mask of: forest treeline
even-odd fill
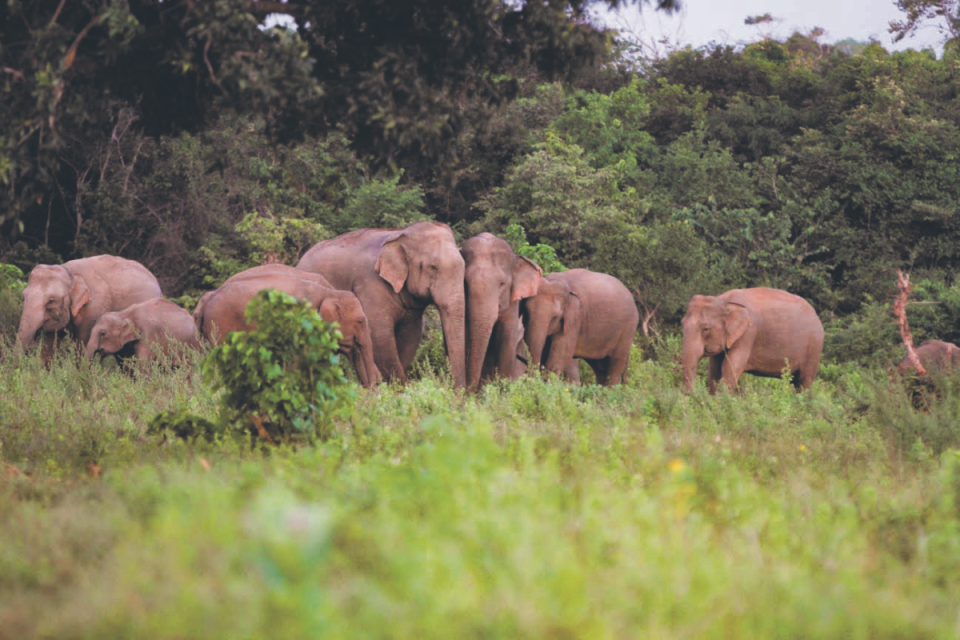
[[[655,332],[674,332],[692,293],[715,294],[734,287],[772,286],[810,299],[828,328],[827,356],[838,360],[892,358],[898,332],[888,307],[897,269],[909,270],[916,285],[910,320],[916,337],[959,341],[960,193],[960,60],[950,45],[940,60],[931,51],[891,53],[874,43],[853,55],[798,33],[785,41],[764,40],[739,49],[723,46],[679,51],[662,60],[640,64],[614,52],[560,83],[520,63],[513,67],[517,96],[494,105],[485,100],[483,120],[463,118],[439,166],[402,153],[385,166],[369,162],[343,127],[283,142],[251,116],[215,108],[196,131],[155,135],[140,126],[140,105],[114,103],[105,135],[73,140],[62,153],[73,174],[59,205],[24,209],[22,233],[0,239],[1,261],[22,267],[105,253],[138,259],[158,276],[167,295],[188,300],[243,268],[273,259],[292,263],[315,242],[358,227],[401,226],[422,218],[448,222],[462,241],[483,230],[503,235],[511,224],[521,225],[529,243],[550,245],[563,265],[611,273],[628,285]],[[466,113],[475,107],[465,94],[456,107]]]

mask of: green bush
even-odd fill
[[[223,391],[220,400],[220,421],[231,428],[249,432],[253,426],[259,434],[277,441],[302,440],[311,441],[316,437],[325,438],[331,435],[335,418],[348,416],[352,409],[356,389],[347,382],[337,352],[341,335],[335,325],[328,325],[309,304],[274,289],[260,292],[249,304],[246,313],[248,321],[255,327],[249,331],[228,334],[222,344],[212,350],[201,366],[204,381],[216,391]]]
[[[22,306],[22,300],[21,293],[26,285],[23,272],[16,266],[8,264],[0,264],[0,336],[14,336],[19,323]]]

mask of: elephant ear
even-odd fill
[[[515,302],[519,300],[537,295],[542,278],[542,269],[532,261],[519,255],[518,260],[513,272],[513,282],[511,296],[511,302]]]
[[[579,295],[571,290],[567,296],[567,300],[563,308],[563,315],[561,319],[561,330],[565,335],[568,331],[574,334],[578,334],[580,330],[581,320],[581,303]]]
[[[399,293],[405,284],[408,274],[408,263],[405,251],[400,241],[402,236],[398,235],[384,244],[378,256],[375,268],[376,272],[393,287],[395,293]]]
[[[334,298],[328,298],[323,301],[318,309],[318,311],[324,320],[329,323],[337,322],[342,324],[342,310],[338,301]]]
[[[139,339],[137,329],[133,322],[128,319],[124,321],[119,336],[119,341],[122,346]]]
[[[727,303],[727,314],[725,318],[724,323],[726,338],[726,348],[729,349],[742,337],[750,327],[750,319],[748,311],[744,306],[734,303]]]
[[[84,306],[90,302],[90,293],[86,283],[83,277],[75,274],[72,278],[71,299],[71,306],[70,308],[71,316],[75,318],[79,315]]]

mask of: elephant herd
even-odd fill
[[[404,381],[422,338],[424,311],[431,304],[438,308],[454,386],[473,389],[496,377],[521,377],[531,364],[578,382],[578,358],[592,366],[599,384],[616,385],[623,381],[640,316],[631,293],[617,278],[580,268],[544,276],[539,266],[514,252],[506,241],[485,232],[457,246],[452,230],[442,223],[420,222],[403,229],[359,229],[314,245],[294,267],[272,263],[240,272],[200,299],[193,314],[164,299],[157,279],[139,262],[106,255],[35,267],[28,278],[18,339],[27,348],[64,330],[85,347],[88,358],[101,354],[130,355],[149,360],[175,342],[198,348],[202,339],[215,344],[230,332],[248,328],[244,309],[259,291],[272,288],[308,301],[326,321],[340,324],[340,352],[351,361],[363,386],[370,387],[384,379]],[[720,381],[735,389],[742,373],[779,377],[788,365],[797,389],[808,389],[817,375],[824,339],[823,328],[814,309],[802,298],[774,288],[731,290],[719,296],[693,296],[684,317],[682,362],[685,388],[692,389],[699,359],[709,357],[708,387],[712,393]],[[960,350],[926,345],[917,350],[949,363],[952,357],[960,361]],[[524,346],[529,352],[529,363],[523,359]]]

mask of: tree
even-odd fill
[[[898,42],[911,35],[924,26],[930,26],[938,30],[945,42],[954,41],[960,36],[960,0],[896,0],[896,6],[906,14],[906,19],[902,21],[891,21],[889,25],[889,32],[894,34],[894,41]]]
[[[580,19],[586,6],[599,1],[616,7],[620,0],[557,0],[517,3],[500,0],[468,0],[453,3],[442,0],[303,0],[286,3],[245,0],[84,0],[80,2],[11,0],[0,5],[0,223],[15,235],[24,231],[24,221],[48,218],[54,213],[80,215],[74,202],[76,179],[63,152],[82,139],[109,140],[120,108],[134,108],[136,128],[151,136],[199,129],[218,108],[253,114],[255,124],[279,141],[339,129],[350,135],[355,149],[379,166],[394,166],[401,157],[415,157],[439,164],[452,160],[451,143],[466,121],[464,102],[493,106],[514,96],[518,81],[508,73],[522,63],[544,77],[561,79],[594,62],[607,45],[608,35]],[[260,29],[263,17],[278,10],[292,17],[293,28]],[[676,0],[657,0],[658,6],[670,9]]]

